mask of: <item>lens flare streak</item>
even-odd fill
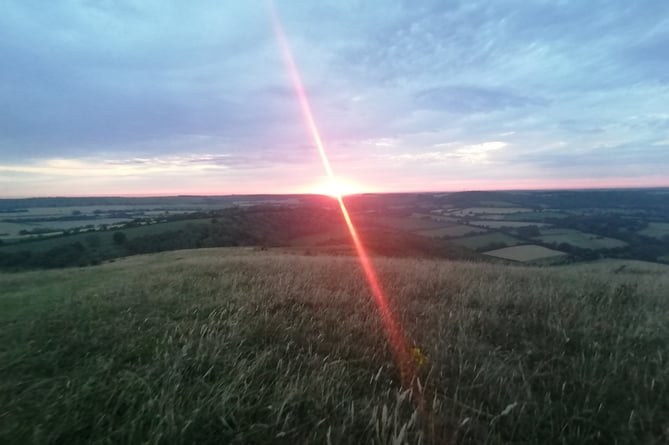
[[[363,244],[341,196],[336,196],[340,209],[349,231],[359,261],[371,290],[385,330],[401,373],[402,381],[405,386],[410,386],[414,379],[415,369],[409,344],[389,304],[371,260]],[[308,128],[317,148],[324,168],[331,182],[336,182],[336,178],[330,163],[297,66],[274,5],[270,1],[270,9],[275,34],[279,43],[284,61],[288,69],[292,83]]]

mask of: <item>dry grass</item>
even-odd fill
[[[93,268],[0,275],[0,443],[239,443],[389,444],[418,443],[665,443],[669,438],[669,371],[667,277],[666,273],[628,274],[577,268],[542,269],[420,260],[380,259],[376,261],[382,282],[409,338],[428,360],[419,370],[420,387],[404,388],[362,274],[353,258],[311,257],[234,249],[210,249],[134,257]]]

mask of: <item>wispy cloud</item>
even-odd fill
[[[229,168],[220,161],[225,157],[217,156],[206,156],[173,156],[153,158],[140,158],[104,160],[66,158],[44,159],[32,163],[20,164],[0,164],[0,172],[7,172],[37,174],[53,176],[73,176],[94,178],[102,175],[111,177],[176,172],[189,172],[194,173],[206,170],[216,169],[220,170]]]
[[[509,144],[499,141],[491,141],[478,144],[466,145],[461,145],[454,143],[437,144],[435,148],[453,147],[449,150],[409,153],[388,156],[389,159],[396,161],[423,162],[439,162],[457,159],[469,163],[488,163],[490,153],[502,149]]]

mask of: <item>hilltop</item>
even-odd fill
[[[669,438],[669,326],[668,274],[666,265],[617,261],[545,268],[430,259],[374,258],[380,278],[407,337],[417,349],[418,384],[404,388],[383,328],[357,260],[350,256],[305,255],[253,248],[218,248],[138,255],[91,267],[0,274],[0,443],[336,443],[665,443]]]

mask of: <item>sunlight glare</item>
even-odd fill
[[[343,199],[344,188],[336,177],[332,168],[306,93],[299,71],[281,24],[273,2],[269,2],[270,9],[275,35],[279,44],[283,58],[288,70],[306,125],[310,132],[320,156],[323,166],[329,180],[330,194],[334,193],[347,226],[359,261],[369,285],[388,338],[401,374],[402,383],[406,387],[410,387],[414,381],[415,373],[408,341],[398,320],[395,316],[385,295],[371,259],[364,246],[356,228],[349,214]]]
[[[336,199],[345,196],[362,193],[361,192],[360,188],[351,182],[334,179],[317,186],[314,190],[315,195],[316,194],[329,196]]]

